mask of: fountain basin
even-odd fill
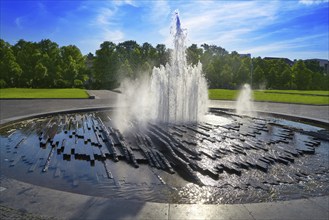
[[[113,113],[120,109],[112,109],[108,111],[80,112],[43,116],[1,126],[1,163],[2,173],[10,177],[37,185],[83,194],[98,196],[157,202],[186,203],[240,203],[284,200],[328,194],[328,128],[321,127],[268,116],[260,117],[243,117],[229,112],[213,109],[205,122],[196,124],[161,124],[151,123],[142,126],[135,121],[125,122],[130,125],[130,129],[123,133],[117,130],[111,120]]]

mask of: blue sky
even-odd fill
[[[172,44],[169,32],[172,15],[175,9],[179,9],[182,27],[187,29],[188,35],[188,45],[194,43],[199,45],[203,43],[219,45],[229,51],[236,51],[240,53],[251,53],[253,57],[260,56],[286,57],[292,59],[300,59],[317,58],[328,59],[329,29],[328,21],[329,5],[328,0],[289,0],[281,1],[273,0],[241,1],[237,0],[225,1],[220,0],[210,1],[203,0],[199,1],[162,1],[158,0],[148,1],[132,0],[114,1],[96,0],[92,1],[74,0],[69,1],[61,0],[1,0],[1,16],[0,37],[13,45],[20,39],[31,41],[39,41],[43,39],[50,39],[56,42],[61,46],[73,44],[79,47],[84,55],[90,52],[94,53],[102,42],[108,40],[116,43],[128,40],[135,40],[140,44],[148,42],[155,46],[159,43],[164,43],[170,48]]]

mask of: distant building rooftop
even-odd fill
[[[294,61],[291,61],[291,60],[287,58],[277,57],[264,57],[265,60],[280,60],[280,59],[284,61],[286,63],[291,66],[294,64]]]
[[[311,59],[304,60],[306,61],[316,61],[320,64],[318,65],[323,68],[325,74],[328,75],[329,73],[329,67],[328,69],[329,65],[328,67],[329,60],[324,59],[320,59],[315,58]]]
[[[320,59],[314,58],[312,59],[307,59],[306,62],[307,60],[314,61],[318,61],[320,66],[323,67],[327,68],[325,67],[328,66],[329,60],[324,59]]]
[[[251,54],[249,53],[245,54],[239,54],[240,56],[240,58],[242,58],[246,57],[251,58]]]

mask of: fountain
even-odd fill
[[[146,83],[136,83],[131,91],[134,98],[139,91],[143,98],[133,102],[129,97],[129,92],[125,96],[124,103],[132,105],[130,109],[121,107],[103,110],[76,111],[31,118],[1,126],[0,131],[0,159],[1,174],[6,176],[37,185],[72,192],[96,196],[144,201],[179,203],[240,203],[284,200],[329,194],[329,162],[328,147],[329,139],[328,124],[324,127],[319,124],[307,124],[302,121],[293,121],[291,116],[288,120],[270,114],[252,117],[218,109],[211,109],[207,114],[207,93],[205,80],[201,73],[201,63],[196,66],[187,66],[185,56],[185,33],[181,26],[177,12],[174,17],[174,50],[171,63],[154,69],[150,81]],[[241,100],[250,101],[250,88],[246,85]],[[251,111],[249,103],[240,105]],[[150,97],[146,94],[155,94]],[[202,119],[203,114],[207,115]]]
[[[206,80],[202,73],[202,64],[199,62],[196,66],[188,65],[186,58],[186,48],[185,44],[186,38],[186,31],[182,29],[178,11],[176,11],[173,17],[171,32],[173,39],[173,43],[174,47],[171,54],[171,61],[164,66],[154,67],[150,79],[140,79],[133,81],[123,80],[121,88],[123,94],[117,105],[122,106],[129,105],[129,109],[118,113],[114,118],[116,124],[124,130],[129,126],[122,123],[123,119],[126,121],[137,120],[141,123],[146,123],[152,121],[159,123],[194,123],[202,119],[207,112],[208,90]],[[136,102],[136,97],[140,98]]]
[[[251,88],[249,84],[244,84],[241,90],[240,91],[236,104],[236,113],[240,115],[254,116],[255,111],[254,110],[252,98],[252,92]]]
[[[163,122],[178,122],[182,123],[193,122],[197,122],[207,111],[208,90],[206,81],[202,73],[202,66],[200,61],[197,66],[193,66],[187,65],[185,49],[186,50],[185,42],[186,38],[186,34],[181,27],[178,11],[176,11],[174,17],[172,32],[174,44],[174,48],[171,56],[171,63],[161,67],[153,69],[151,84],[152,95],[154,93],[156,102],[154,106],[156,113],[156,120]]]

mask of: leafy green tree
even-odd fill
[[[61,69],[61,73],[60,75],[62,79],[68,82],[70,87],[74,86],[74,80],[82,77],[78,75],[81,74],[86,70],[85,61],[80,49],[73,45],[68,45],[70,46],[64,46],[60,48],[61,66],[60,64]]]
[[[153,66],[164,65],[169,62],[171,49],[167,49],[164,44],[159,44],[154,47],[145,41],[142,46],[131,40],[122,42],[117,45],[108,41],[103,42],[94,55],[90,53],[84,57],[76,46],[72,45],[61,47],[47,38],[38,42],[31,42],[20,39],[13,47],[0,38],[0,87],[80,87],[110,89],[117,88],[124,77],[135,79],[151,74]],[[207,79],[210,88],[227,88],[234,89],[243,84],[251,81],[251,72],[253,68],[253,88],[262,88],[265,83],[267,88],[276,89],[318,89],[327,90],[329,86],[329,76],[316,60],[296,61],[292,68],[282,59],[269,59],[241,57],[236,51],[229,53],[220,46],[204,44],[199,47],[194,43],[186,49],[187,63],[194,65],[201,61],[204,73]]]
[[[320,66],[320,65],[319,61],[315,60],[307,60],[303,61],[305,64],[306,68],[310,70],[314,73],[324,73],[324,68]]]
[[[151,64],[155,63],[155,62],[157,58],[157,50],[150,44],[146,42],[144,43],[143,44],[141,48],[141,57],[143,62],[146,63],[144,62],[153,63]]]
[[[38,49],[40,50],[41,54],[40,60],[37,62],[42,64],[47,70],[47,76],[44,80],[44,84],[43,87],[54,87],[55,85],[55,81],[56,79],[61,77],[60,74],[61,67],[60,66],[61,64],[60,49],[57,43],[53,42],[48,39],[44,39],[46,40],[41,40],[37,45]]]
[[[119,69],[119,73],[120,81],[121,81],[125,78],[136,79],[136,75],[132,69],[130,64],[128,60],[126,59],[121,65]]]
[[[217,81],[216,72],[214,66],[212,62],[210,62],[206,67],[205,71],[205,75],[207,79],[209,87],[209,88],[214,89],[212,88],[217,88],[217,84],[216,86]]]
[[[157,53],[156,55],[156,59],[155,66],[159,67],[161,65],[166,65],[164,64],[169,63],[170,55],[170,54],[169,50],[167,50],[165,45],[163,44],[157,44],[156,49]]]
[[[17,78],[16,79],[15,86],[20,87],[30,87],[34,85],[35,85],[33,81],[35,77],[35,68],[39,61],[41,57],[41,53],[38,47],[37,43],[30,42],[22,40],[20,40],[12,47],[18,64],[21,68],[22,70],[22,74]]]
[[[141,71],[140,76],[150,76],[152,73],[152,68],[150,64],[148,63],[150,62],[145,61],[141,67]]]
[[[260,88],[264,85],[265,85],[265,75],[263,70],[259,64],[254,70],[253,75],[253,88],[259,89]]]
[[[239,87],[246,83],[250,82],[250,72],[249,65],[248,65],[243,62],[242,62],[238,70],[236,77],[236,82]]]
[[[94,87],[96,88],[113,89],[119,86],[119,79],[118,74],[119,64],[119,60],[118,55],[116,51],[116,46],[113,42],[105,41],[100,45],[100,49],[96,51],[96,55],[94,61],[94,72],[95,82]]]
[[[47,72],[48,72],[47,66],[46,68],[42,63],[37,63],[34,70],[34,75],[33,82],[32,86],[35,87],[46,87],[46,86],[45,82],[48,76]]]
[[[287,65],[286,66],[285,64],[284,69],[281,75],[280,76],[279,82],[281,86],[277,87],[280,89],[291,89],[293,87],[292,74],[291,68]]]
[[[119,60],[122,63],[124,63],[127,59],[132,69],[137,70],[138,70],[139,67],[141,62],[142,62],[142,57],[140,45],[135,41],[129,40],[131,41],[125,41],[117,45],[117,48]]]
[[[226,63],[223,68],[221,76],[221,81],[223,82],[221,88],[227,89],[231,89],[235,87],[237,85],[233,83],[233,76],[232,71],[230,66]]]
[[[22,74],[22,70],[18,63],[16,61],[16,57],[15,57],[10,45],[6,42],[4,40],[0,39],[0,71],[1,73],[0,78],[1,84],[1,88],[9,86],[10,87],[16,86],[17,81],[21,75]]]
[[[306,90],[310,88],[310,86],[312,78],[312,73],[308,68],[307,70],[305,63],[301,60],[299,60],[293,65],[292,70],[292,71],[295,77],[295,83],[297,87],[297,89],[302,90]]]
[[[201,58],[203,54],[203,52],[202,48],[198,48],[196,44],[192,44],[191,46],[187,48],[186,52],[187,60],[188,64],[195,65],[197,65]]]

